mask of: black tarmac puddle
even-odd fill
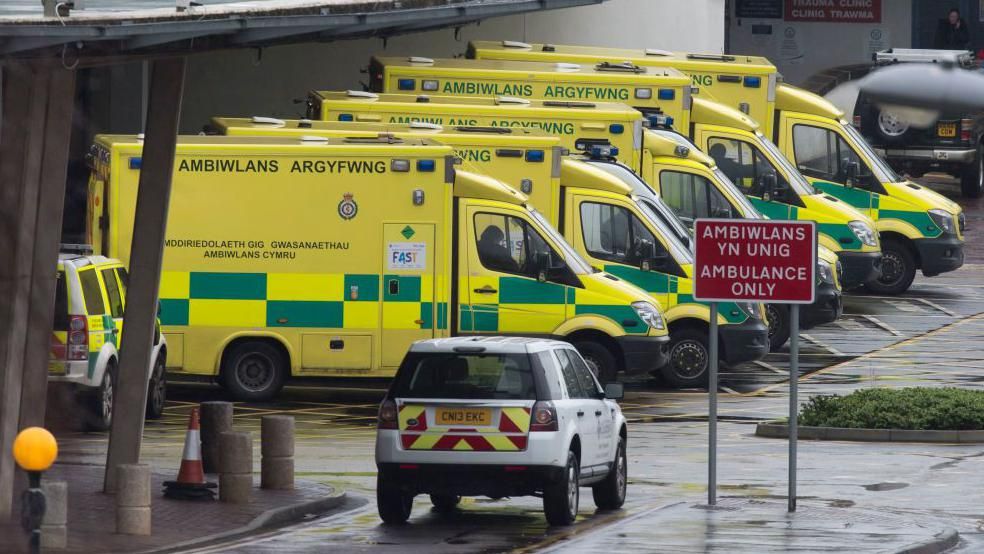
[[[896,490],[908,487],[909,483],[889,482],[884,483],[880,483],[865,485],[862,487],[869,491],[889,491]]]

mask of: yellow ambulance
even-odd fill
[[[626,167],[601,155],[578,159],[561,159],[556,137],[513,127],[441,127],[432,123],[376,124],[257,118],[213,118],[211,128],[228,135],[300,136],[427,138],[453,146],[457,152],[489,152],[483,156],[472,156],[474,168],[524,191],[534,206],[542,207],[567,241],[592,265],[642,288],[662,307],[670,332],[669,361],[658,373],[670,385],[681,388],[706,385],[709,356],[708,339],[709,306],[692,300],[693,257],[690,248],[680,240],[687,230],[679,232],[652,212],[653,208],[637,202],[630,185],[622,180],[639,179]],[[722,303],[719,311],[721,361],[729,365],[760,359],[769,352],[768,331],[760,304]],[[551,157],[548,164],[524,161],[531,147],[546,151]],[[504,158],[496,154],[501,150],[517,152]],[[415,112],[404,110],[407,115],[416,116]]]
[[[413,93],[459,96],[503,96],[556,101],[591,102],[616,102],[630,105],[648,116],[662,114],[673,117],[677,126],[688,128],[692,87],[690,78],[679,71],[671,68],[630,66],[617,63],[607,63],[583,65],[574,63],[549,63],[410,57],[373,57],[369,66],[370,90],[374,92]]]
[[[271,399],[291,376],[390,377],[412,341],[458,334],[503,334],[558,337],[571,342],[595,364],[599,374],[611,379],[617,370],[650,371],[666,363],[668,338],[661,312],[646,293],[622,280],[594,271],[538,212],[526,205],[527,197],[496,179],[455,169],[452,148],[425,140],[188,136],[178,140],[161,285],[161,320],[169,345],[168,365],[172,373],[216,376],[237,400]],[[91,155],[89,221],[106,223],[89,227],[90,238],[104,253],[128,262],[143,142],[137,136],[97,136]]]
[[[852,206],[872,219],[881,238],[882,261],[881,276],[865,285],[872,291],[885,294],[900,294],[909,288],[918,269],[927,277],[958,269],[963,263],[963,230],[966,217],[958,204],[895,173],[845,118],[844,113],[822,97],[782,82],[775,67],[766,59],[752,56],[687,54],[655,50],[630,50],[593,47],[532,44],[505,41],[471,43],[469,55],[485,61],[520,60],[542,63],[623,63],[641,66],[672,67],[690,75],[700,92],[751,115],[763,125],[763,131],[813,187]]]

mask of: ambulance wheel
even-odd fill
[[[117,379],[117,372],[115,359],[108,363],[99,387],[95,393],[90,398],[86,422],[86,428],[91,431],[105,431],[110,429],[112,423],[114,398]]]
[[[573,451],[569,451],[563,475],[558,481],[547,485],[543,492],[543,505],[546,518],[549,524],[553,526],[565,526],[573,523],[578,512],[580,487],[579,478],[579,466],[577,457]]]
[[[449,513],[455,511],[460,501],[461,497],[456,495],[436,494],[431,494],[430,497],[431,502],[434,507],[434,511],[441,513]]]
[[[573,343],[574,348],[579,352],[595,375],[602,384],[606,384],[615,381],[618,369],[616,357],[603,345],[594,341],[578,341]]]
[[[236,344],[227,351],[222,371],[222,381],[226,389],[233,398],[240,401],[266,401],[271,399],[282,389],[288,370],[288,364],[282,351],[267,342],[259,341],[248,341]]]
[[[977,146],[977,152],[974,162],[963,170],[960,175],[961,187],[961,192],[964,197],[973,198],[978,198],[984,195],[984,144]]]
[[[879,294],[885,294],[894,295],[901,294],[908,290],[914,280],[917,269],[915,255],[905,242],[890,238],[882,241],[882,268],[881,276],[877,279],[864,284],[869,291]]]
[[[768,332],[771,352],[776,352],[784,346],[790,337],[790,315],[788,307],[782,305],[770,304],[766,304],[766,308],[768,323]]]
[[[710,359],[707,332],[691,328],[684,328],[677,331],[670,331],[670,343],[669,362],[661,370],[660,374],[666,383],[675,388],[695,388],[706,387],[708,380],[708,371]]]
[[[378,513],[383,522],[389,524],[405,524],[412,512],[413,496],[401,490],[398,484],[380,475],[377,478],[377,485],[376,492]]]
[[[146,419],[156,420],[162,417],[166,400],[166,380],[165,361],[163,355],[159,355],[155,362],[152,375],[148,385],[148,392],[146,410]]]

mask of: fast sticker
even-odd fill
[[[399,242],[397,243],[388,243],[388,270],[422,270],[426,269],[426,243]]]

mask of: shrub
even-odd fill
[[[877,388],[859,390],[845,396],[831,395],[814,396],[803,406],[799,416],[799,424],[806,426],[917,430],[984,430],[984,391],[953,388],[909,388],[895,389]]]

